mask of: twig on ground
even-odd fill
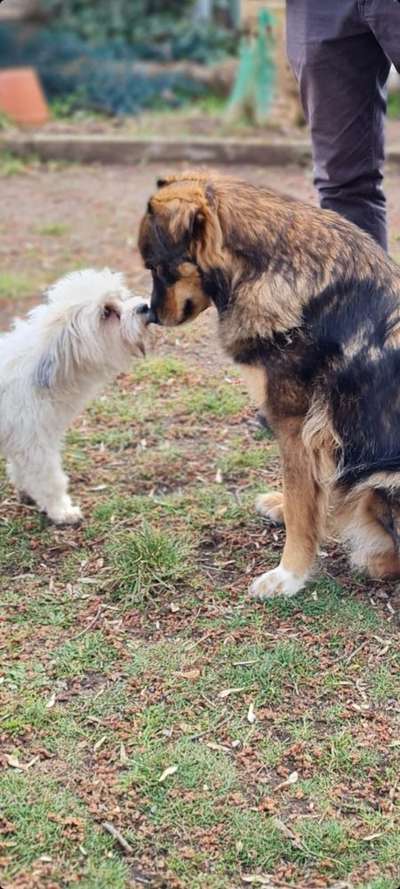
[[[192,650],[194,648],[209,638],[216,634],[215,630],[212,631],[206,634],[194,642],[186,646],[184,646],[186,651]]]
[[[127,841],[118,829],[111,823],[106,821],[102,823],[103,829],[109,833],[118,843],[124,851],[128,854],[132,854],[133,850]]]
[[[216,726],[214,726],[207,730],[191,735],[189,735],[187,739],[190,741],[194,741],[199,739],[214,732],[216,732],[225,724],[230,720],[230,715],[229,715],[218,722]]]
[[[100,616],[103,606],[101,605],[98,609],[95,615],[85,628],[77,634],[71,637],[70,641],[74,641],[79,638],[86,634],[95,624]]]

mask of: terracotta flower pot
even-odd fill
[[[41,125],[49,120],[49,109],[42,88],[35,70],[31,68],[16,68],[14,69],[0,69],[0,111],[4,113],[17,123],[29,125]]]

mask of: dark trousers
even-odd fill
[[[300,86],[301,99],[312,137],[315,185],[318,190],[321,206],[338,212],[367,231],[387,250],[385,198],[382,187],[384,155],[384,129],[386,106],[386,85],[391,61],[400,71],[400,2],[396,0],[287,0],[287,46],[289,60]]]

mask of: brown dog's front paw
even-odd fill
[[[305,582],[306,577],[297,576],[280,565],[278,567],[259,576],[251,585],[249,589],[250,596],[261,601],[278,597],[287,598],[291,597],[301,590]]]

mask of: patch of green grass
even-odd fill
[[[30,512],[25,519],[13,519],[0,521],[0,569],[6,573],[15,574],[24,573],[32,569],[38,559],[37,550],[32,547],[32,541],[40,535],[41,543],[46,544],[49,540],[49,531],[46,527],[46,519],[39,514]]]
[[[100,445],[112,451],[120,452],[133,447],[137,444],[137,432],[133,429],[110,428],[92,432],[89,433],[86,440],[92,445],[96,446]]]
[[[399,878],[400,876],[400,831],[395,827],[398,827],[398,821],[396,825],[392,823],[390,833],[387,829],[379,842],[378,860],[382,867],[393,864],[395,862],[399,869]]]
[[[12,736],[18,736],[28,732],[33,736],[37,736],[37,733],[45,729],[53,719],[53,714],[47,706],[45,695],[40,699],[36,696],[32,697],[29,692],[26,691],[20,696],[12,709],[9,708],[2,721],[2,729]]]
[[[21,158],[8,151],[0,150],[0,176],[5,177],[18,176],[27,173],[29,168],[32,164],[37,162],[37,158],[34,156]],[[1,128],[1,121],[0,123],[0,130]]]
[[[72,725],[87,726],[87,720],[96,717],[92,725],[96,725],[96,719],[103,717],[108,720],[113,717],[121,719],[132,710],[132,691],[128,683],[124,680],[116,681],[108,680],[104,677],[101,681],[101,694],[94,694],[84,688],[81,694],[75,696],[69,704],[69,708],[65,715],[66,724]]]
[[[86,437],[76,429],[72,429],[67,432],[65,440],[65,464],[67,471],[81,471],[90,467],[92,462],[90,453],[88,451]]]
[[[212,389],[202,388],[195,388],[185,393],[182,400],[187,412],[200,418],[204,415],[212,416],[221,418],[235,415],[241,412],[247,403],[247,399],[240,389],[232,384],[221,384]]]
[[[185,450],[184,446],[177,444],[167,445],[163,442],[159,448],[154,448],[144,451],[140,458],[140,471],[142,478],[159,480],[163,476],[167,477],[169,483],[175,478],[184,478],[185,474],[184,470],[185,464],[184,458],[185,454]]]
[[[92,514],[93,521],[102,525],[111,523],[132,517],[151,515],[158,508],[159,504],[156,500],[149,496],[143,495],[135,495],[127,496],[115,495],[94,507]]]
[[[68,628],[75,619],[75,609],[72,600],[68,602],[58,600],[53,591],[45,590],[35,590],[35,595],[28,596],[21,601],[20,589],[14,584],[14,589],[2,593],[2,598],[0,606],[0,614],[4,610],[7,614],[7,619],[10,624],[28,624],[35,628],[46,626],[51,626],[59,628]]]
[[[216,800],[237,787],[237,779],[235,767],[225,755],[209,749],[203,745],[195,744],[189,740],[182,738],[174,744],[169,743],[168,747],[161,739],[153,746],[147,746],[145,750],[133,751],[131,767],[122,780],[122,786],[141,786],[153,804],[153,818],[163,821],[169,816],[167,810],[170,804],[168,793],[171,786],[187,790],[205,789],[208,798],[210,791]],[[166,768],[176,764],[177,769],[168,782],[160,783],[160,777]],[[191,808],[184,813],[186,821],[190,815]],[[155,812],[154,807],[157,803],[161,805],[159,811]],[[193,825],[201,814],[197,810]],[[205,824],[209,823],[209,818],[205,817]]]
[[[264,470],[271,458],[277,456],[273,448],[249,448],[245,446],[245,442],[238,444],[236,449],[223,456],[217,461],[224,475],[239,475],[246,470]]]
[[[286,860],[290,855],[290,847],[288,841],[277,827],[273,818],[265,816],[258,812],[246,810],[234,810],[230,813],[227,830],[230,836],[230,847],[225,854],[225,860],[232,866],[239,864],[244,868],[270,873],[283,856]]]
[[[6,836],[10,840],[9,853],[11,860],[3,872],[3,879],[10,879],[26,868],[27,870],[44,855],[59,863],[59,876],[68,879],[77,865],[83,863],[87,887],[108,886],[124,889],[127,873],[119,858],[113,855],[112,839],[97,827],[79,800],[47,775],[42,777],[29,773],[25,775],[8,768],[0,777],[0,794],[2,802],[2,815],[11,824],[11,832]],[[106,862],[110,883],[91,882],[97,870],[103,875]],[[80,847],[84,846],[86,861]]]
[[[57,120],[70,119],[75,113],[77,108],[77,104],[81,98],[79,92],[75,91],[67,95],[68,96],[59,97],[50,101],[50,106],[52,117]]]
[[[134,378],[136,382],[146,381],[158,383],[186,376],[188,370],[184,362],[171,354],[166,356],[151,356],[135,363]]]
[[[384,877],[379,877],[363,885],[363,889],[398,889],[399,885],[399,878],[394,878],[392,879]]]
[[[242,505],[234,495],[222,485],[216,484],[202,487],[193,492],[188,492],[186,496],[177,501],[177,507],[194,528],[209,528],[210,526],[228,523],[236,524],[248,515],[246,507],[248,498],[242,498],[246,501]]]
[[[30,277],[23,273],[15,272],[0,272],[0,299],[7,299],[11,300],[24,299],[31,296],[35,293],[35,282],[31,275]]]
[[[7,114],[2,111],[0,111],[0,130],[4,130],[10,127],[11,125],[11,121]]]
[[[184,494],[174,492],[160,496],[140,495],[132,495],[128,496],[116,495],[97,504],[92,511],[92,524],[86,530],[87,536],[92,537],[98,532],[103,532],[105,526],[129,519],[157,517],[157,521],[163,521],[169,516],[185,522],[187,526],[197,530],[215,525],[234,525],[248,518],[248,502],[252,513],[253,494],[243,496],[243,506],[232,493],[223,486],[216,484],[193,490],[189,488]],[[169,454],[176,455],[176,450],[160,451],[160,461],[154,460],[159,472],[163,462],[168,463]],[[145,465],[143,476],[147,477],[147,469]]]
[[[304,845],[303,851],[298,851],[296,857],[309,864],[318,859],[327,864],[321,864],[322,873],[327,869],[336,876],[347,876],[356,863],[360,860],[361,848],[353,828],[353,824],[331,818],[320,822],[313,819],[304,819],[297,825],[300,836]]]
[[[36,661],[28,664],[24,663],[12,663],[3,667],[3,675],[4,687],[20,694],[26,688],[37,690],[42,688],[46,683],[47,677],[41,662]]]
[[[112,889],[126,889],[127,885],[129,886],[129,871],[126,863],[114,854],[109,852],[106,854],[111,855],[112,860],[106,860],[103,855],[103,860],[97,860],[97,855],[89,860],[85,869],[85,876],[79,882],[80,889]]]
[[[222,663],[223,673],[220,679],[227,687],[237,687],[253,688],[260,696],[261,700],[277,700],[285,685],[298,685],[311,678],[314,674],[316,666],[314,659],[303,645],[295,641],[278,641],[272,646],[267,648],[261,644],[255,645],[226,646],[224,650],[224,658]]]
[[[358,634],[363,630],[377,631],[380,626],[380,618],[376,611],[367,603],[354,598],[350,592],[346,591],[336,581],[322,577],[321,579],[309,585],[304,592],[292,599],[278,599],[265,603],[265,608],[282,617],[291,617],[299,608],[305,616],[323,620],[329,619],[330,626],[339,627],[344,627]]]
[[[196,102],[196,108],[207,114],[214,115],[220,119],[226,107],[226,103],[225,99],[218,95],[210,93],[205,96],[199,98]]]
[[[349,774],[360,775],[367,772],[369,768],[375,765],[379,760],[379,754],[370,748],[360,746],[360,745],[350,731],[342,730],[335,734],[332,734],[322,748],[321,762],[322,766],[326,768],[329,773],[334,772],[341,774]]]
[[[36,227],[36,233],[42,236],[57,237],[62,237],[65,235],[70,233],[71,229],[70,225],[66,223],[58,222],[49,222]]]
[[[388,103],[387,107],[388,113],[388,117],[394,119],[400,119],[400,91],[392,92],[388,97]]]
[[[382,702],[391,699],[398,700],[400,692],[400,681],[398,672],[394,673],[384,664],[373,674],[370,680],[370,689],[373,700]]]
[[[148,525],[134,532],[117,535],[107,545],[106,550],[114,570],[115,582],[114,597],[118,599],[128,597],[129,601],[142,602],[150,595],[162,589],[173,589],[175,584],[187,577],[190,572],[190,558],[191,550],[189,541],[155,529]]]
[[[285,748],[285,744],[281,741],[274,741],[269,737],[260,743],[260,758],[262,761],[264,766],[271,768],[278,766],[282,758]]]
[[[173,847],[169,852],[167,859],[168,868],[171,873],[178,878],[181,886],[190,886],[190,889],[201,889],[205,884],[205,879],[207,879],[207,889],[224,889],[228,885],[224,880],[222,883],[219,877],[209,875],[208,855],[190,848],[190,861],[187,860],[188,856],[183,856],[178,848]]]
[[[164,641],[160,642],[146,643],[133,641],[128,644],[129,656],[129,662],[127,665],[127,674],[136,677],[143,675],[148,672],[152,675],[157,673],[163,670],[167,678],[181,667],[184,656],[185,649],[180,641],[175,640],[172,650],[170,645]]]
[[[84,675],[86,671],[95,672],[106,672],[114,663],[117,658],[117,653],[115,648],[105,637],[101,631],[93,631],[87,633],[80,638],[69,640],[58,647],[52,654],[51,667],[54,678],[61,678],[71,676],[76,677]]]
[[[84,569],[84,566],[90,555],[89,550],[82,547],[83,548],[76,549],[65,557],[59,566],[58,573],[59,579],[68,584],[68,582],[77,584]]]
[[[100,423],[110,418],[119,429],[122,424],[129,424],[137,429],[137,424],[148,419],[153,420],[165,412],[166,408],[158,398],[158,386],[153,385],[146,388],[146,392],[141,394],[140,399],[133,397],[133,393],[122,393],[105,395],[94,401],[88,407],[89,415]]]

